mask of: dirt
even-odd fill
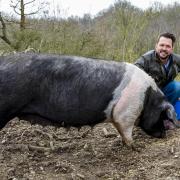
[[[111,124],[99,124],[93,128],[86,126],[80,129],[74,128],[66,129],[62,127],[58,128],[50,125],[46,126],[31,123],[27,121],[16,118],[7,124],[7,125],[4,129],[0,131],[0,180],[31,180],[29,179],[38,180],[79,180],[88,179],[93,180],[106,179],[110,180],[123,179],[144,179],[146,180],[161,179],[175,180],[180,178],[180,129],[170,130],[167,133],[167,137],[163,139],[152,138],[146,134],[140,129],[135,127],[133,132],[133,136],[135,147],[135,151],[127,147],[122,144],[121,139],[117,132]]]

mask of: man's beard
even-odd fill
[[[161,51],[157,53],[158,57],[163,60],[164,60],[168,59],[169,55],[166,51]],[[163,52],[164,52],[168,55],[162,57],[160,54]]]

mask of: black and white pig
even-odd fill
[[[157,137],[164,137],[165,131],[164,120],[168,120],[176,123],[175,112],[172,105],[168,103],[163,94],[156,85],[153,79],[144,72],[134,65],[128,63],[122,62],[107,61],[81,57],[44,54],[24,53],[17,53],[17,54],[0,57],[0,130],[4,127],[8,121],[15,117],[31,115],[65,126],[73,126],[94,125],[101,122],[111,122],[119,132],[122,137],[123,142],[130,146],[132,142],[132,133],[134,124],[137,123],[147,134]]]

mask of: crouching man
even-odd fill
[[[155,47],[155,49],[147,52],[138,59],[135,63],[138,67],[142,69],[152,77],[155,81],[158,86],[163,92],[167,98],[170,103],[175,107],[178,121],[178,125],[180,128],[180,115],[178,112],[176,104],[179,99],[180,95],[180,82],[174,80],[180,71],[180,55],[176,54],[173,53],[174,44],[176,40],[176,37],[172,34],[167,32],[159,35]],[[167,129],[174,129],[174,127],[172,123],[167,123]]]

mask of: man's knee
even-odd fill
[[[173,81],[169,83],[164,89],[165,92],[169,92],[178,93],[180,94],[180,82],[177,81]]]
[[[180,82],[174,81],[173,80],[174,84],[174,93],[176,93],[180,95]]]

